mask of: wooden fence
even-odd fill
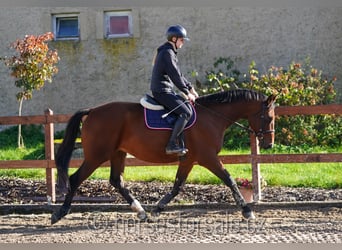
[[[0,117],[0,125],[35,124],[40,124],[44,125],[45,135],[45,160],[14,160],[0,161],[0,169],[7,169],[40,168],[46,168],[47,199],[56,202],[55,187],[55,171],[56,169],[54,159],[54,123],[66,123],[72,115],[61,114],[57,115],[53,115],[53,111],[49,109],[44,112],[44,115],[26,116],[18,116]],[[259,151],[257,139],[254,135],[250,135],[251,145],[251,153],[247,155],[230,155],[220,156],[220,160],[225,164],[234,164],[247,163],[251,164],[252,170],[252,179],[254,187],[254,201],[259,201],[261,198],[260,163],[298,163],[321,162],[342,162],[342,153],[326,153],[322,154],[318,153],[310,154],[260,154]],[[292,116],[295,115],[310,115],[329,114],[342,115],[342,104],[329,104],[331,105],[307,106],[283,106],[277,107],[275,111],[277,116],[286,115]],[[150,166],[161,165],[147,162],[134,158],[126,158],[126,166]],[[70,163],[70,167],[78,167],[82,163],[83,159],[72,159]],[[109,166],[109,162],[105,162],[102,166]],[[170,165],[177,165],[177,162],[167,164]]]

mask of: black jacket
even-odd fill
[[[182,75],[178,66],[178,62],[177,53],[169,42],[162,45],[157,49],[157,53],[154,64],[150,88],[152,92],[156,92],[160,93],[167,92],[172,92],[175,84],[178,89],[187,95],[189,94],[189,91],[192,87],[191,83]]]

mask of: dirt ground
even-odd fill
[[[59,199],[57,204],[47,206],[46,201],[46,184],[40,181],[32,181],[17,179],[0,178],[0,243],[95,243],[156,242],[160,243],[179,242],[251,242],[272,242],[319,243],[323,242],[336,243],[342,243],[342,189],[327,190],[308,188],[268,187],[263,190],[263,199],[261,203],[250,204],[256,216],[256,220],[250,221],[243,220],[239,209],[235,206],[230,193],[224,185],[186,185],[184,192],[180,193],[160,217],[150,217],[150,222],[140,222],[127,206],[121,207],[125,203],[122,198],[107,181],[86,181],[79,189],[72,206],[73,212],[54,225],[50,225],[51,211],[59,208],[63,199]],[[172,188],[172,183],[167,184],[155,182],[147,183],[134,182],[127,184],[133,195],[137,197],[148,213],[162,196]]]
[[[311,243],[342,243],[342,207],[321,207],[316,206],[300,206],[282,207],[253,206],[257,220],[249,221],[243,220],[239,210],[231,206],[226,209],[215,208],[204,209],[196,208],[174,209],[167,210],[160,217],[151,217],[151,222],[141,222],[137,219],[135,214],[129,211],[111,212],[103,212],[95,211],[71,213],[56,224],[50,226],[50,213],[36,214],[10,214],[0,216],[0,243],[52,243],[111,242],[115,243],[138,242],[156,242],[160,243],[175,242],[237,242],[241,243],[266,242],[278,243],[282,242]]]

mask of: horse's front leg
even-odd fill
[[[175,181],[172,189],[171,192],[169,192],[163,197],[159,201],[156,208],[152,212],[153,215],[157,216],[164,210],[167,205],[174,197],[178,195],[180,191],[183,187],[185,183],[187,177],[191,170],[193,166],[192,164],[190,165],[182,165],[180,164],[178,168]]]
[[[231,176],[228,171],[224,168],[222,164],[219,160],[220,159],[216,158],[215,163],[202,165],[205,166],[213,173],[218,177],[231,189],[232,193],[232,195],[236,203],[242,210],[242,214],[245,219],[255,219],[254,213],[252,211],[245,201],[235,181]]]
[[[226,184],[227,185],[229,186],[232,192],[233,197],[237,205],[241,207],[242,209],[242,214],[244,218],[248,220],[251,219],[255,219],[254,213],[253,212],[247,204],[244,199],[235,181],[230,175],[226,169],[224,169],[224,171],[226,174],[228,176],[230,185]]]

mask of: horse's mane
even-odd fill
[[[243,100],[244,101],[248,102],[249,101],[264,101],[268,98],[263,94],[252,90],[246,89],[237,89],[233,90],[230,90],[202,96],[196,99],[196,103],[197,102],[201,104],[216,103],[232,103]]]

